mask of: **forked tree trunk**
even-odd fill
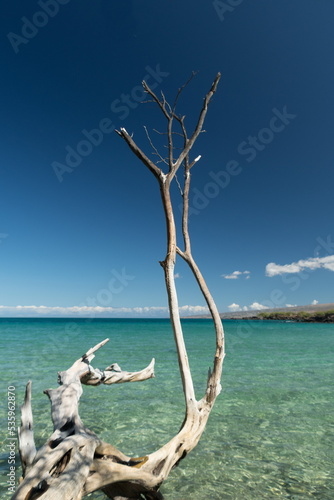
[[[94,491],[101,490],[110,498],[116,500],[163,499],[159,488],[171,471],[197,444],[205,428],[211,409],[221,389],[220,381],[224,354],[224,333],[218,310],[198,267],[192,256],[188,226],[190,171],[200,157],[190,162],[189,153],[202,129],[209,103],[216,90],[220,77],[218,73],[205,99],[195,128],[189,139],[184,122],[186,117],[176,115],[176,105],[184,86],[178,92],[173,107],[167,102],[163,93],[159,99],[143,81],[143,86],[151,101],[158,105],[167,121],[168,158],[164,158],[154,146],[149,136],[149,141],[160,161],[167,165],[168,172],[164,173],[138,146],[124,128],[118,132],[133,152],[155,176],[159,184],[167,229],[167,249],[165,259],[160,263],[164,271],[171,323],[173,328],[185,400],[185,416],[180,431],[159,450],[141,457],[129,457],[110,444],[101,441],[95,433],[84,427],[77,411],[83,385],[94,385],[141,381],[154,376],[154,359],[146,369],[139,372],[123,372],[116,363],[103,370],[94,369],[90,363],[96,351],[106,343],[107,339],[92,348],[67,370],[58,374],[59,388],[45,391],[51,402],[51,416],[55,430],[43,448],[36,452],[32,427],[31,392],[31,382],[27,384],[25,401],[22,407],[21,427],[19,431],[19,445],[24,478],[11,500],[77,500]],[[182,328],[174,276],[175,263],[178,255],[187,263],[197,282],[213,318],[216,335],[216,347],[212,370],[209,370],[206,392],[200,400],[196,399]],[[176,229],[170,192],[171,184],[181,166],[184,170],[183,203],[182,229],[184,244],[183,251],[177,244]],[[181,137],[182,143],[181,153],[175,158],[175,138]],[[173,130],[174,124],[178,126],[178,133]]]

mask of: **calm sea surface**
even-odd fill
[[[315,498],[323,500],[334,500],[334,399],[333,395],[334,373],[334,325],[269,322],[225,321],[226,351],[222,380],[223,390],[211,414],[207,428],[198,446],[171,474],[162,489],[166,500],[222,500],[301,499]],[[80,415],[86,425],[104,439],[130,455],[141,456],[157,449],[178,431],[183,419],[183,396],[171,330],[168,320],[98,320],[0,319],[1,379],[0,433],[1,449],[1,498],[10,498],[7,489],[8,458],[7,405],[7,386],[15,386],[17,407],[22,404],[26,382],[31,378],[33,385],[33,406],[36,446],[41,446],[52,432],[49,401],[42,390],[57,386],[57,371],[66,369],[93,345],[108,337],[111,341],[97,352],[92,364],[102,369],[116,361],[124,370],[135,371],[143,368],[156,357],[156,378],[144,382],[85,388],[80,404]],[[212,363],[214,348],[214,335],[210,320],[183,320],[184,330],[198,400],[203,396],[208,368]],[[105,496],[96,492],[88,498],[103,500]],[[17,480],[19,476],[19,461],[17,453]],[[16,418],[19,425],[19,410]]]

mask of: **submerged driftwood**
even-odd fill
[[[78,405],[82,390],[82,384],[93,385],[140,381],[154,376],[153,369],[154,361],[144,370],[132,373],[122,371],[116,363],[103,370],[94,369],[90,363],[96,351],[106,343],[107,339],[91,349],[73,364],[68,370],[59,373],[60,388],[45,390],[51,402],[51,415],[55,431],[40,450],[36,451],[32,427],[31,394],[31,383],[27,385],[26,396],[22,411],[22,420],[19,445],[24,478],[11,500],[77,500],[94,491],[101,490],[111,499],[118,500],[163,499],[159,488],[170,472],[197,444],[205,428],[210,412],[221,389],[220,381],[224,356],[224,332],[218,310],[201,273],[192,255],[188,225],[189,211],[190,171],[200,158],[190,159],[190,151],[201,132],[210,101],[216,91],[220,77],[219,73],[204,99],[194,131],[188,136],[185,124],[185,116],[176,115],[176,105],[180,95],[187,84],[180,88],[172,107],[162,92],[159,98],[143,81],[143,86],[151,102],[156,104],[167,121],[167,158],[161,155],[146,130],[149,141],[159,159],[157,163],[162,163],[167,166],[166,173],[144,153],[124,128],[117,132],[124,140],[131,150],[153,174],[158,182],[164,211],[167,231],[167,249],[165,259],[160,262],[164,272],[167,295],[185,401],[185,417],[179,432],[156,452],[140,457],[129,457],[111,445],[100,440],[96,434],[84,426],[79,416]],[[205,394],[200,400],[196,399],[180,318],[178,300],[175,282],[175,263],[178,256],[188,264],[210,311],[215,328],[216,340],[213,368],[209,370]],[[177,183],[183,200],[182,231],[184,249],[177,244],[177,233],[170,190],[173,179]],[[182,165],[184,172],[184,182],[182,188],[175,176]],[[176,122],[178,131],[172,129]]]

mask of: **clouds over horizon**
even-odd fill
[[[233,303],[228,306],[229,311],[232,312],[251,311],[251,310],[255,311],[259,311],[267,309],[275,309],[275,305],[269,306],[265,305],[258,302],[253,302],[253,303],[247,306],[241,306],[237,303]],[[296,304],[292,304],[286,303],[285,305],[281,305],[280,307],[293,308],[299,306]],[[310,305],[316,305],[319,303],[318,300],[313,300]]]
[[[246,280],[250,278],[250,271],[241,271],[237,270],[229,274],[224,274],[220,276],[224,278],[225,279],[231,279],[235,280],[244,275]]]
[[[57,306],[46,306],[42,305],[38,306],[34,305],[24,306],[19,305],[15,306],[8,306],[0,305],[0,317],[74,317],[95,318],[104,317],[108,318],[133,317],[169,317],[169,308],[163,306],[127,307],[122,307],[116,308],[112,307],[92,306],[71,306],[67,307]],[[199,314],[208,314],[209,310],[206,306],[194,305],[186,305],[178,307],[182,316],[187,316]]]
[[[261,310],[268,309],[268,306],[266,306],[257,302],[253,302],[253,303],[247,306],[240,306],[239,304],[233,303],[232,304],[228,306],[229,311],[232,312],[246,311],[253,310]]]
[[[247,311],[248,309],[247,305],[242,308],[241,307],[239,304],[233,303],[229,305],[228,308],[230,312],[236,312],[244,310],[242,311]]]
[[[291,264],[281,265],[271,262],[266,265],[266,276],[271,277],[284,274],[295,274],[300,272],[306,269],[310,270],[314,270],[322,268],[327,270],[334,271],[334,255],[330,255],[325,257],[315,257],[304,260],[300,260]]]

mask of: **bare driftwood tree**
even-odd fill
[[[31,382],[27,384],[25,400],[22,407],[21,426],[19,430],[19,444],[23,475],[21,483],[11,500],[77,500],[94,491],[101,490],[110,498],[116,500],[163,499],[159,488],[171,471],[197,444],[205,428],[210,412],[221,389],[220,383],[224,354],[224,333],[218,310],[200,271],[192,255],[188,225],[191,170],[201,157],[191,160],[190,153],[195,142],[202,131],[209,104],[217,88],[220,78],[218,74],[204,99],[194,131],[188,136],[185,124],[185,117],[177,115],[176,106],[185,85],[179,89],[173,105],[168,103],[163,93],[158,96],[143,82],[149,101],[156,104],[166,119],[167,159],[158,151],[146,129],[147,135],[158,161],[153,163],[123,127],[117,132],[125,141],[131,150],[154,175],[159,184],[167,230],[167,249],[165,259],[160,263],[164,271],[169,306],[185,400],[185,416],[179,432],[156,452],[140,457],[129,457],[110,444],[104,442],[93,432],[85,427],[79,416],[78,407],[83,385],[95,385],[139,381],[154,377],[154,359],[145,370],[137,372],[123,372],[117,364],[113,364],[102,371],[93,367],[91,363],[95,352],[106,343],[108,338],[92,348],[81,357],[68,369],[58,374],[59,388],[45,390],[51,402],[51,415],[55,431],[42,448],[36,451],[32,426],[31,393]],[[212,370],[209,369],[206,391],[201,399],[196,399],[193,382],[181,325],[174,273],[177,255],[187,263],[196,279],[212,316],[216,334],[216,346]],[[183,250],[177,243],[177,234],[170,190],[173,179],[177,182],[183,198],[182,230],[183,238]],[[183,187],[176,178],[176,174],[181,167],[184,173]],[[178,150],[176,145],[181,139],[182,147]],[[159,167],[158,163],[165,165],[165,171]]]

